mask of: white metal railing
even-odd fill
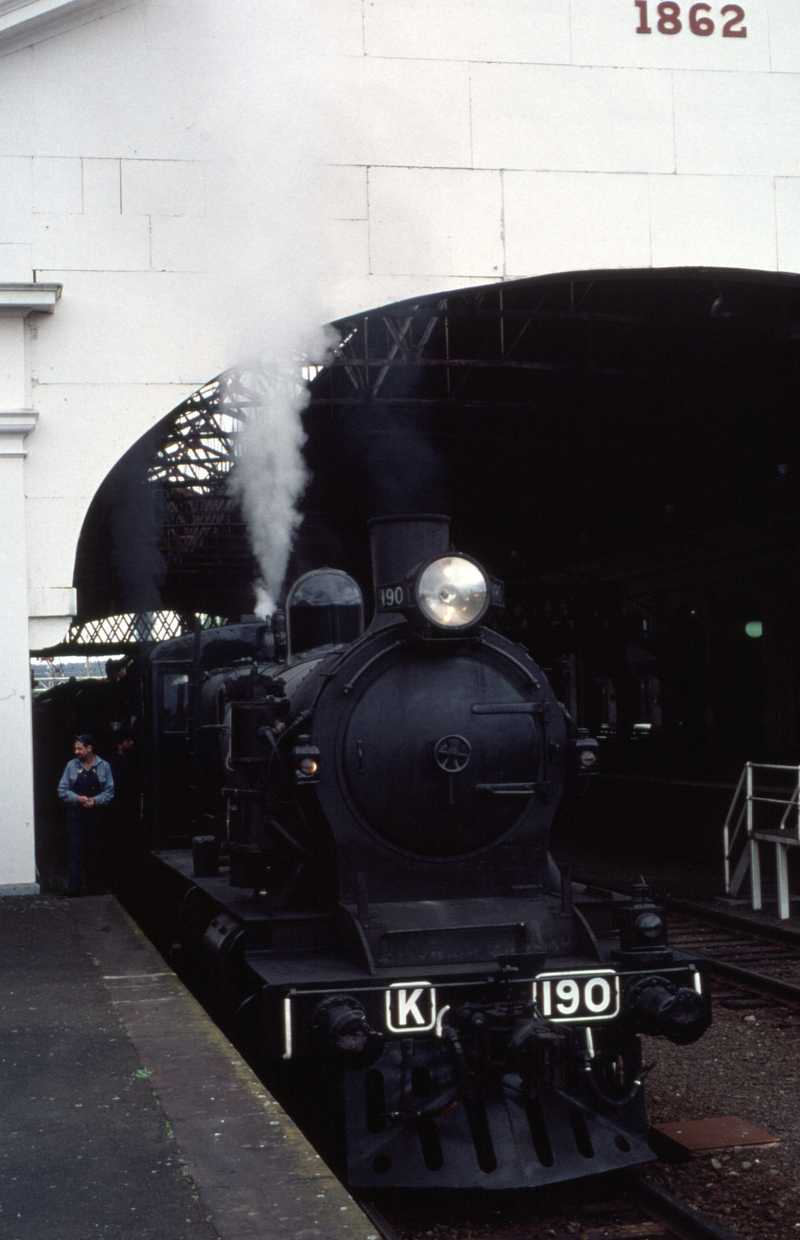
[[[772,842],[776,848],[776,861],[779,917],[786,920],[790,915],[790,900],[788,882],[788,846],[800,844],[800,766],[748,763],[743,770],[726,817],[723,830],[725,889],[727,896],[736,897],[749,869],[751,880],[751,904],[754,911],[762,908],[760,842]],[[774,786],[778,772],[792,777],[784,780],[784,786]],[[759,781],[766,779],[766,784],[756,783],[756,772]],[[738,853],[738,858],[732,872],[733,859]],[[760,806],[773,808],[756,810]]]

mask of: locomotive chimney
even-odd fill
[[[448,516],[427,514],[376,518],[369,521],[373,583],[375,594],[375,612],[370,626],[371,630],[393,622],[393,616],[377,611],[377,591],[379,587],[401,582],[408,572],[422,561],[448,551],[450,520]]]

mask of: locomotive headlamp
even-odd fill
[[[637,945],[648,946],[654,943],[660,945],[665,942],[666,934],[665,925],[662,918],[656,911],[644,913],[637,917],[634,924],[634,933],[637,940]]]
[[[449,555],[438,558],[427,565],[421,572],[416,584],[416,597],[418,605],[425,619],[436,626],[452,630],[458,630],[474,624],[483,616],[491,600],[491,584],[487,576],[477,563],[461,555]]]
[[[378,586],[376,592],[377,610],[381,613],[393,612],[402,614],[417,630],[421,627],[431,636],[459,635],[484,620],[490,610],[505,607],[504,585],[488,574],[479,563],[466,554],[452,552],[438,555],[419,564],[401,581]]]

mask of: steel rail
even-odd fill
[[[736,1240],[734,1234],[699,1213],[686,1203],[640,1173],[634,1171],[628,1178],[628,1192],[634,1203],[653,1219],[664,1223],[679,1240]]]
[[[752,918],[725,910],[708,907],[698,902],[665,896],[660,902],[673,911],[684,913],[691,917],[711,922],[727,928],[740,930],[751,935],[778,943],[800,947],[800,930],[782,926],[775,926],[758,923]]]
[[[800,949],[800,929],[772,925],[761,923],[750,917],[725,910],[713,908],[696,901],[686,900],[669,896],[659,897],[655,901],[672,911],[682,913],[697,920],[709,922],[727,929],[738,930],[755,938],[759,938],[783,945],[787,944]],[[610,895],[622,895],[605,884],[583,876],[574,876],[574,881],[597,892],[604,892]]]
[[[678,946],[673,949],[711,974],[762,995],[800,1008],[800,985],[736,965],[714,956],[708,956],[701,950],[695,951]],[[696,902],[666,897],[658,901],[666,907],[701,922],[705,921],[748,934],[755,939],[759,938],[782,945],[788,944],[800,948],[800,932],[784,927],[760,925],[752,919],[722,910],[712,909]],[[581,877],[581,883],[596,890],[616,894],[609,888]]]
[[[379,1209],[372,1202],[356,1196],[355,1200],[360,1208],[367,1216],[374,1226],[382,1240],[400,1240],[400,1237]]]
[[[800,986],[780,979],[738,966],[717,958],[698,955],[692,955],[692,959],[700,969],[704,969],[718,977],[732,982],[749,990],[773,999],[777,999],[795,1006],[800,1006]]]
[[[628,1197],[641,1211],[653,1220],[664,1223],[678,1240],[737,1240],[732,1233],[701,1214],[692,1207],[639,1172],[633,1171],[624,1176],[622,1182]],[[373,1202],[357,1197],[358,1204],[373,1224],[382,1240],[399,1240],[399,1235]]]

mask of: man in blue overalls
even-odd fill
[[[80,896],[85,870],[86,886],[90,894],[102,891],[101,876],[101,829],[102,807],[110,802],[114,795],[113,777],[109,764],[95,754],[93,735],[81,734],[75,738],[74,747],[75,756],[67,765],[58,787],[58,795],[67,805],[68,857],[69,878],[66,896]]]

